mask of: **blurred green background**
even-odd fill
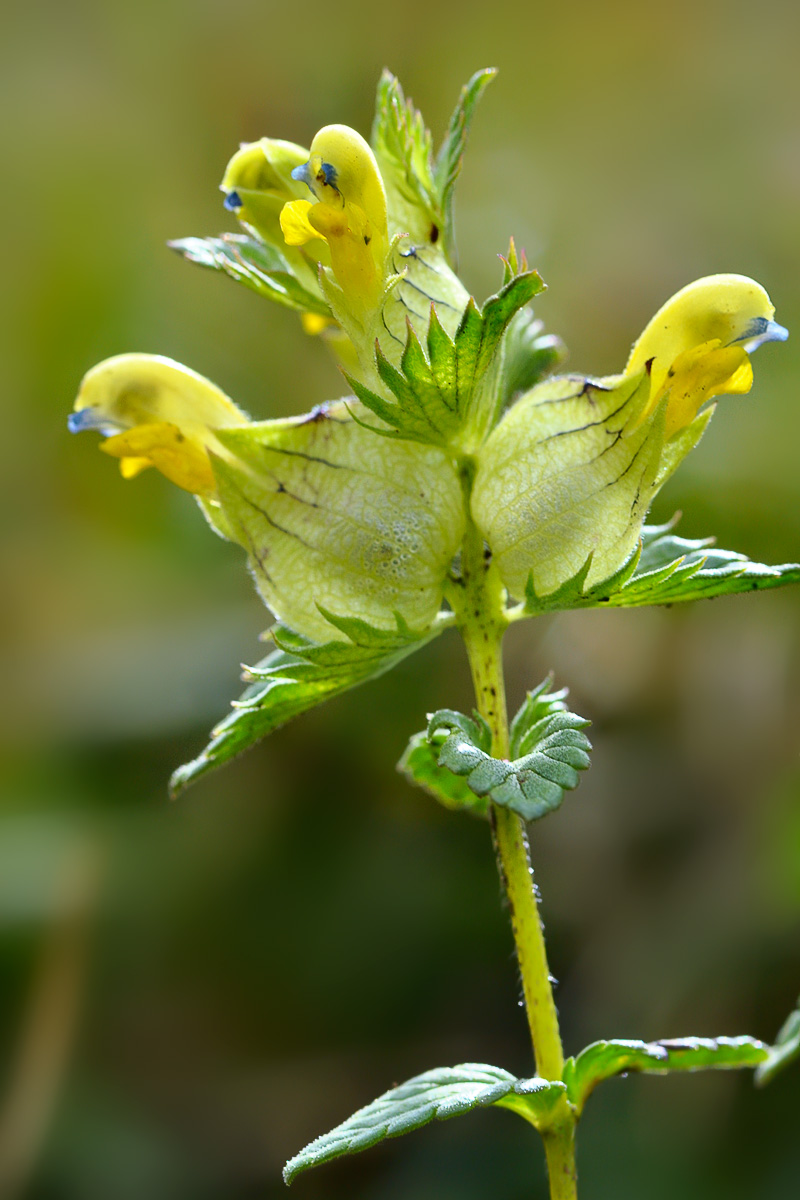
[[[296,412],[342,391],[340,377],[290,313],[178,259],[163,246],[167,238],[231,228],[216,185],[237,142],[268,134],[307,143],[321,124],[342,120],[367,132],[379,69],[390,65],[440,135],[462,82],[481,65],[502,69],[479,110],[456,210],[464,276],[480,300],[499,283],[497,256],[513,232],[550,286],[537,312],[571,347],[570,367],[600,373],[622,369],[631,342],[664,299],[689,280],[718,270],[749,273],[765,284],[794,340],[759,351],[752,395],[723,401],[706,439],[657,501],[656,518],[684,510],[683,530],[771,562],[800,558],[800,73],[800,7],[784,2],[560,3],[303,2],[34,0],[5,8],[0,46],[3,276],[0,351],[3,399],[2,751],[6,784],[0,814],[0,1193],[52,1200],[232,1200],[283,1195],[280,1165],[305,1142],[393,1083],[434,1065],[477,1059],[525,1073],[531,1066],[511,947],[486,827],[439,810],[391,769],[427,709],[470,706],[466,666],[452,634],[387,677],[304,718],[170,806],[164,785],[170,769],[194,753],[238,689],[238,663],[257,659],[264,619],[237,549],[212,538],[189,499],[152,471],[126,484],[89,437],[70,439],[64,425],[82,373],[100,358],[132,349],[171,355],[209,376],[258,418]],[[594,768],[558,814],[532,831],[568,1052],[599,1036],[773,1035],[800,989],[800,592],[784,591],[673,610],[572,614],[514,628],[507,647],[512,704],[551,668],[593,724]],[[579,1143],[583,1200],[785,1200],[800,1190],[797,1069],[757,1095],[748,1075],[612,1081],[590,1102]],[[518,1200],[545,1195],[543,1159],[524,1123],[495,1110],[435,1127],[297,1181],[299,1200]]]

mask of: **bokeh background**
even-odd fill
[[[408,789],[392,766],[428,709],[471,704],[459,642],[451,634],[389,676],[306,716],[172,805],[165,796],[168,771],[194,753],[238,689],[238,664],[261,656],[257,636],[267,623],[236,549],[213,538],[189,499],[152,471],[126,484],[88,436],[70,439],[64,424],[82,373],[100,358],[132,349],[169,354],[211,377],[258,418],[296,412],[341,392],[340,377],[291,315],[168,252],[167,238],[231,228],[216,185],[237,142],[268,134],[307,143],[320,125],[339,120],[368,131],[377,74],[390,65],[440,136],[462,82],[481,65],[501,68],[479,111],[459,190],[457,217],[464,277],[479,299],[494,290],[510,232],[550,284],[538,314],[569,343],[571,367],[599,373],[622,369],[630,343],[662,301],[686,281],[717,270],[749,273],[765,284],[794,340],[759,351],[752,395],[723,401],[707,438],[657,500],[656,519],[684,510],[682,530],[775,563],[800,558],[800,73],[800,9],[789,0],[676,0],[667,7],[617,0],[368,3],[248,0],[33,1],[5,6],[0,40],[2,307],[0,314],[2,585],[0,732],[5,780],[0,826],[0,1193],[43,1200],[235,1200],[283,1195],[282,1161],[390,1084],[432,1066],[477,1059],[525,1073],[531,1066],[511,944],[486,828]],[[568,615],[515,628],[507,641],[512,704],[551,668],[593,724],[594,767],[560,812],[532,832],[568,1051],[600,1036],[773,1035],[800,991],[800,592],[789,590],[679,609]],[[747,1074],[611,1081],[591,1101],[582,1129],[580,1164],[583,1200],[785,1200],[800,1190],[797,1069],[759,1095]],[[545,1196],[543,1159],[527,1126],[494,1110],[434,1127],[297,1181],[298,1200],[513,1200]]]

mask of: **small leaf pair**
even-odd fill
[[[583,731],[590,722],[569,711],[564,701],[566,691],[550,693],[550,679],[530,693],[512,722],[510,734],[510,761],[491,756],[492,731],[477,712],[472,719],[452,710],[440,710],[431,716],[426,735],[417,734],[411,741],[398,768],[447,807],[460,807],[484,813],[489,803],[509,808],[527,821],[535,821],[560,806],[565,791],[577,787],[580,772],[588,768],[591,745]]]
[[[748,1036],[708,1038],[696,1037],[649,1042],[620,1039],[594,1042],[564,1064],[563,1080],[519,1079],[501,1068],[473,1063],[427,1071],[390,1090],[354,1114],[330,1132],[315,1139],[287,1163],[283,1176],[288,1185],[301,1172],[339,1157],[364,1150],[388,1138],[399,1136],[437,1120],[443,1120],[480,1108],[492,1106],[510,1109],[541,1131],[547,1129],[565,1099],[578,1119],[592,1090],[605,1079],[632,1072],[660,1075],[675,1072],[756,1068],[756,1083],[765,1083],[800,1054],[800,1008],[791,1015],[773,1047]]]

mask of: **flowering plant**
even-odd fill
[[[247,672],[248,688],[198,757],[174,774],[176,792],[314,704],[385,671],[451,625],[464,637],[478,706],[473,716],[442,709],[410,741],[399,767],[445,806],[489,818],[510,909],[536,1066],[532,1078],[477,1063],[430,1071],[390,1091],[296,1155],[285,1169],[288,1183],[300,1170],[440,1118],[492,1103],[510,1109],[532,1124],[545,1140],[552,1197],[576,1196],[575,1132],[585,1101],[598,1082],[620,1072],[752,1066],[762,1082],[800,1052],[800,1013],[794,1013],[773,1047],[748,1037],[656,1042],[602,1041],[565,1060],[528,855],[525,825],[555,810],[589,764],[588,725],[547,682],[532,690],[511,723],[507,719],[501,655],[502,633],[514,621],[561,609],[665,604],[800,581],[800,565],[766,566],[644,521],[655,494],[704,434],[720,395],[747,393],[753,382],[751,355],[762,343],[787,337],[762,286],[738,274],[717,275],[690,283],[664,304],[635,343],[623,371],[610,377],[555,373],[565,355],[560,339],[544,332],[530,305],[545,285],[511,240],[499,290],[479,307],[457,276],[452,196],[476,103],[494,72],[482,70],[465,86],[438,154],[422,119],[388,72],[380,82],[371,145],[346,125],[327,125],[306,148],[270,138],[242,146],[229,162],[221,187],[244,232],[173,242],[176,251],[297,312],[307,333],[326,341],[348,384],[348,395],[288,420],[251,421],[217,386],[178,363],[156,355],[124,354],[93,367],[81,384],[70,429],[97,429],[127,479],[152,466],[194,496],[213,530],[244,548],[257,588],[274,616],[272,653]]]

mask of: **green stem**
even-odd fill
[[[564,1060],[557,1015],[550,979],[543,928],[539,913],[524,822],[517,814],[504,807],[492,806],[491,817],[501,874],[508,900],[522,982],[526,1010],[538,1074],[546,1079],[562,1079]],[[502,758],[508,757],[508,733],[500,640],[484,639],[483,631],[470,628],[463,631],[473,676],[478,708],[493,730],[493,755]]]
[[[546,1079],[559,1080],[563,1075],[564,1057],[547,959],[543,927],[539,914],[525,825],[519,816],[507,808],[493,805],[490,811],[499,868],[508,901],[537,1073]],[[492,730],[492,754],[503,759],[509,756],[509,731],[502,660],[502,640],[507,625],[502,584],[485,552],[483,541],[468,515],[472,477],[471,464],[466,464],[461,472],[468,526],[462,548],[461,577],[452,590],[451,600],[468,655],[478,709]],[[575,1137],[575,1118],[565,1099],[558,1107],[552,1124],[542,1131],[547,1158],[551,1200],[576,1200]]]
[[[575,1156],[575,1142],[576,1120],[571,1115],[561,1123],[552,1127],[543,1134],[550,1186],[551,1200],[577,1200],[577,1176]]]

